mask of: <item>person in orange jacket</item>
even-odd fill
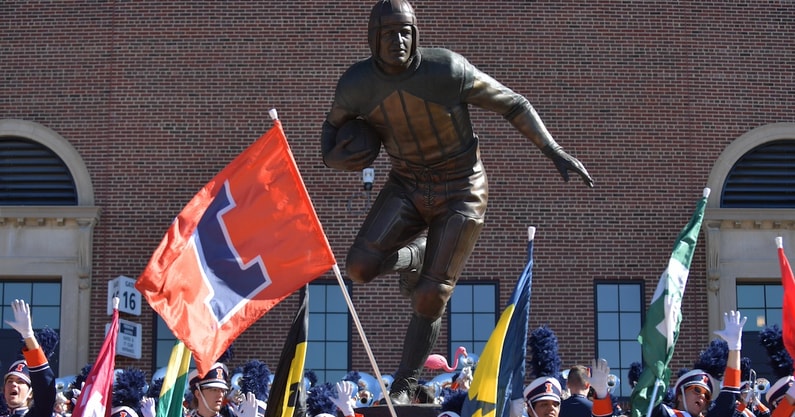
[[[16,299],[12,303],[13,320],[5,322],[21,334],[25,345],[22,350],[24,358],[11,364],[4,378],[4,397],[10,413],[5,416],[22,417],[51,417],[56,399],[55,375],[49,364],[46,356],[34,334],[29,305],[23,300]]]

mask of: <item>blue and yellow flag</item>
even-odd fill
[[[521,398],[523,389],[532,278],[533,256],[533,237],[535,228],[530,228],[530,235],[527,247],[527,264],[518,280],[510,300],[491,335],[477,365],[467,397],[462,407],[461,417],[505,417],[509,415],[511,400]]]
[[[191,353],[181,341],[177,341],[172,350],[161,389],[156,412],[157,417],[182,417],[184,414],[183,405],[185,390],[191,358]]]
[[[268,406],[263,417],[277,417],[306,416],[306,393],[303,381],[307,344],[308,324],[308,284],[301,291],[301,299],[299,307],[284,345],[280,359],[275,373],[268,400]]]

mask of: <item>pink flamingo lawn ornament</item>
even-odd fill
[[[452,366],[448,365],[448,361],[444,356],[437,354],[432,354],[427,357],[425,364],[425,368],[430,369],[437,370],[441,369],[447,372],[452,372],[457,369],[460,355],[467,357],[468,355],[465,347],[461,346],[455,351],[454,357],[454,363]]]

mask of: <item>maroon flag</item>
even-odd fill
[[[96,361],[93,366],[78,397],[72,416],[77,417],[110,417],[112,391],[115,363],[116,346],[119,324],[118,299],[114,299],[114,307],[112,321]]]
[[[781,237],[777,237],[776,241],[778,249],[778,255],[782,278],[783,294],[782,329],[782,336],[785,347],[790,356],[795,358],[795,278],[783,248],[783,241]]]

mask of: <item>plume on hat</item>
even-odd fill
[[[748,381],[750,378],[751,365],[751,361],[749,357],[742,357],[741,360],[740,371],[741,369],[741,381]]]
[[[164,378],[158,378],[154,380],[148,386],[145,396],[147,397],[154,398],[157,402],[159,398],[163,383]]]
[[[93,366],[94,365],[90,363],[83,366],[79,374],[75,376],[75,378],[70,385],[70,388],[78,391],[82,390],[84,384]]]
[[[462,411],[463,404],[468,394],[468,391],[463,389],[453,389],[446,387],[441,390],[442,403],[441,406],[441,411],[452,411],[460,415]]]
[[[336,396],[334,389],[330,383],[325,382],[314,386],[308,391],[306,403],[307,407],[307,414],[310,416],[316,416],[324,413],[333,415],[337,415],[337,408],[330,398]]]
[[[253,393],[257,399],[267,402],[269,396],[271,371],[266,364],[258,360],[251,360],[243,365],[242,377],[239,382],[241,392],[245,394],[248,393]]]
[[[44,327],[36,332],[35,335],[36,338],[47,358],[50,358],[54,354],[60,339],[59,334],[53,329],[48,327]]]
[[[561,362],[558,351],[558,343],[557,338],[552,330],[548,326],[544,325],[531,332],[528,339],[528,343],[531,349],[531,353],[532,357],[530,363],[531,374],[534,378],[545,377],[559,377]]]
[[[317,384],[318,380],[317,374],[312,370],[308,370],[304,372],[304,376],[305,378],[309,383],[309,389]]]
[[[628,372],[628,380],[630,387],[634,388],[638,382],[641,374],[642,374],[643,366],[641,362],[637,361],[631,363]]]
[[[128,368],[117,374],[113,385],[112,400],[112,406],[115,407],[125,406],[130,408],[136,412],[139,416],[141,415],[140,402],[145,393],[147,383],[145,375],[142,370],[135,368]]]
[[[776,324],[766,327],[759,333],[760,342],[767,352],[773,372],[777,378],[782,378],[793,374],[793,360],[787,351],[784,344],[781,329]]]
[[[694,363],[694,369],[699,369],[709,374],[714,378],[718,380],[722,380],[728,360],[728,355],[729,351],[728,344],[724,339],[713,339],[705,350],[701,351],[699,357]]]

